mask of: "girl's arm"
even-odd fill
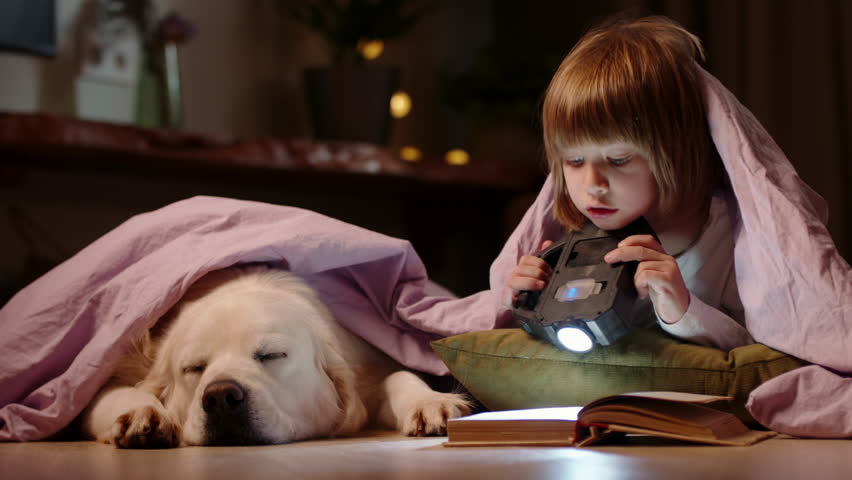
[[[755,343],[753,339],[745,327],[730,316],[708,305],[695,295],[690,292],[689,307],[681,319],[674,323],[668,323],[657,316],[659,325],[668,333],[678,338],[702,345],[713,347],[728,351],[736,347]],[[740,312],[730,312],[735,316]]]

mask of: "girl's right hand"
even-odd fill
[[[535,291],[544,289],[552,273],[552,269],[549,264],[539,257],[532,255],[526,255],[521,257],[517,265],[510,274],[503,291],[502,300],[503,305],[508,308],[512,308],[520,291]],[[553,241],[547,240],[542,243],[540,250],[543,250],[553,244]]]

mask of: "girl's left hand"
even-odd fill
[[[619,243],[618,247],[605,255],[604,260],[610,264],[619,262],[636,261],[640,262],[633,280],[640,298],[644,298],[650,294],[656,312],[663,321],[670,324],[675,323],[681,319],[688,309],[690,298],[690,294],[684,282],[682,275],[674,258],[666,254],[659,242],[652,235],[635,235],[626,238]]]

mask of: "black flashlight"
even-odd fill
[[[648,234],[657,237],[646,220],[641,217],[622,229],[610,231],[600,229],[588,221],[580,231],[570,232],[538,255],[551,266],[553,272],[546,287],[540,291],[521,291],[513,307],[513,315],[525,331],[558,347],[577,352],[586,352],[598,345],[610,345],[631,329],[633,309],[637,296],[634,279],[638,261],[607,264],[602,257],[615,249],[620,241],[631,235]]]

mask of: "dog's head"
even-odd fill
[[[282,271],[238,269],[211,274],[195,285],[169,317],[170,324],[160,340],[153,368],[140,386],[158,396],[169,411],[178,416],[183,428],[183,443],[191,445],[277,444],[320,436],[350,433],[360,428],[366,421],[366,410],[355,390],[354,373],[341,356],[330,328],[331,314],[307,285],[295,276]]]

